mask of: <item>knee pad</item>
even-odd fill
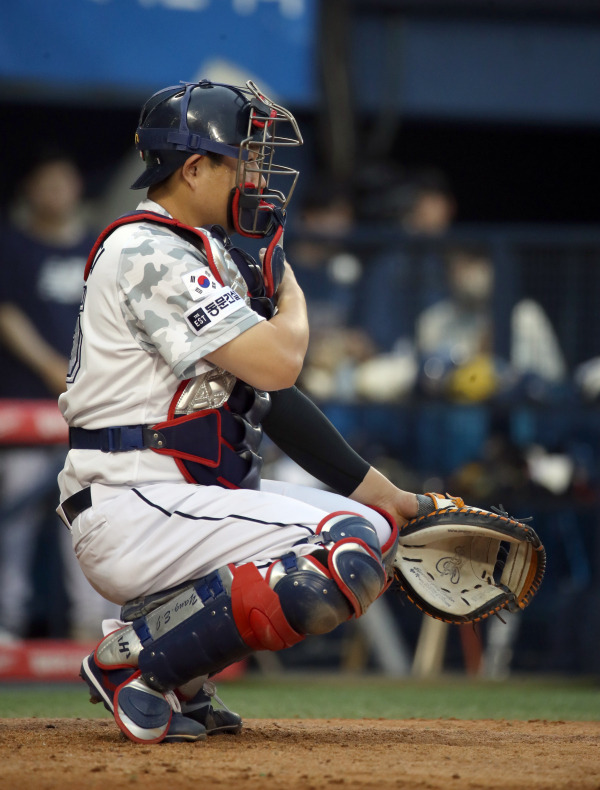
[[[325,566],[313,555],[297,557],[293,554],[288,554],[269,567],[267,581],[277,595],[283,612],[293,628],[301,634],[321,634],[328,633],[352,616],[352,607]]]
[[[335,513],[330,515],[319,524],[316,533],[322,539],[324,547],[327,551],[327,565],[333,579],[350,603],[356,616],[360,617],[387,587],[387,573],[382,561],[381,547],[375,530],[368,520],[359,515],[350,513]]]
[[[306,633],[295,628],[283,607],[279,596],[267,579],[264,579],[254,564],[248,563],[233,569],[232,605],[235,621],[242,637],[249,646],[258,650],[262,649],[277,650],[292,646],[303,639]]]
[[[360,616],[386,588],[387,574],[381,559],[381,551],[375,529],[365,518],[351,513],[334,513],[322,521],[317,528],[317,535],[321,543],[312,554],[300,557],[288,553],[269,568],[267,581],[279,598],[282,611],[294,629],[303,634],[321,634],[329,632],[353,615]]]

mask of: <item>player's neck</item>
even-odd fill
[[[181,199],[178,195],[173,193],[169,194],[149,191],[148,198],[154,201],[169,213],[174,218],[187,225],[194,227],[203,227],[208,225],[215,224],[216,220],[212,219],[207,212],[202,211],[185,199]]]
[[[200,227],[198,219],[185,203],[183,200],[178,199],[177,194],[171,191],[162,188],[160,184],[157,187],[148,189],[148,198],[159,205],[173,217],[183,223],[195,227]]]

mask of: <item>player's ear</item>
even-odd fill
[[[182,178],[194,189],[196,181],[204,157],[202,155],[194,154],[188,158],[182,167]]]

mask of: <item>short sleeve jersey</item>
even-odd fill
[[[120,425],[152,424],[166,419],[171,402],[181,382],[215,370],[204,357],[263,320],[250,308],[245,281],[220,240],[205,231],[216,269],[210,269],[206,254],[162,225],[142,221],[119,227],[106,238],[96,255],[85,286],[72,353],[67,392],[60,397],[59,406],[69,425],[91,429]],[[152,482],[183,480],[173,460],[148,450],[104,455],[101,451],[71,450],[59,480],[63,497],[92,482],[128,486]],[[145,199],[137,209],[169,216],[160,205]]]

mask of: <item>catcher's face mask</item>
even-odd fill
[[[270,298],[275,294],[284,274],[285,257],[282,245],[285,220],[285,210],[290,200],[300,171],[274,162],[278,148],[302,145],[303,141],[296,121],[291,113],[261,94],[253,81],[247,81],[247,91],[251,96],[246,138],[240,144],[236,176],[236,186],[230,195],[230,222],[235,231],[244,236],[253,238],[272,237],[263,257],[262,268],[266,296]]]
[[[236,187],[232,192],[230,205],[232,226],[241,235],[256,238],[274,235],[283,223],[284,212],[290,200],[300,173],[293,168],[275,163],[275,157],[279,148],[301,145],[303,141],[296,120],[290,112],[261,94],[253,81],[248,81],[244,91],[250,98],[250,107],[246,137],[240,144],[236,177]]]

